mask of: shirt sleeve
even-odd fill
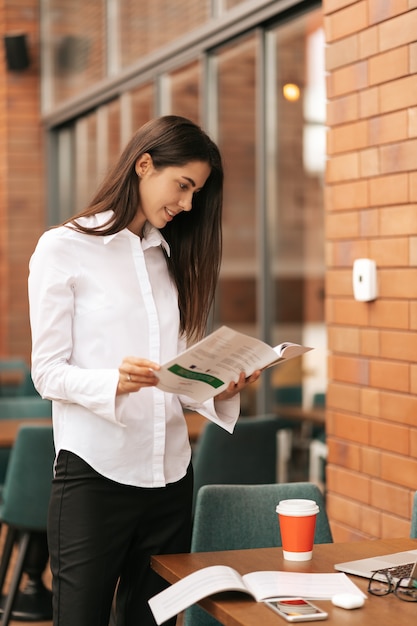
[[[76,273],[80,271],[76,253],[69,238],[60,237],[58,228],[43,234],[30,261],[28,286],[31,330],[32,334],[32,375],[35,386],[42,397],[57,401],[79,404],[98,415],[111,421],[116,421],[116,392],[119,374],[117,369],[84,369],[70,363],[73,338],[72,332],[75,302]]]

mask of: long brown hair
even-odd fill
[[[223,193],[223,168],[220,154],[216,145],[201,128],[186,118],[175,116],[164,116],[150,121],[140,128],[134,135],[86,208],[70,220],[71,225],[79,231],[98,236],[113,234],[127,227],[136,215],[140,201],[138,176],[135,170],[135,162],[141,154],[150,153],[156,170],[169,166],[181,166],[193,161],[202,161],[209,164],[211,172],[203,188],[193,199],[192,211],[180,213],[161,230],[171,249],[171,253],[167,260],[168,267],[177,287],[182,332],[191,340],[198,339],[204,335],[208,316],[214,297],[221,262],[222,240],[221,226]],[[112,209],[114,213],[110,221],[103,227],[86,228],[77,223],[77,219],[83,216],[89,216]]]

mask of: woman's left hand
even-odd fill
[[[258,380],[261,374],[261,370],[256,370],[252,375],[246,378],[244,372],[241,373],[237,382],[236,383],[232,382],[229,385],[226,390],[216,396],[215,395],[215,400],[228,400],[234,397],[238,393],[242,391],[246,386],[255,382]]]

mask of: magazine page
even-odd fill
[[[186,395],[199,402],[203,402],[221,393],[231,381],[237,381],[241,370],[248,376],[258,369],[263,369],[269,365],[286,359],[285,352],[280,346],[273,348],[260,340],[223,326],[161,367],[156,373],[159,379],[158,387],[167,392]],[[287,343],[288,358],[292,358],[310,349]]]
[[[162,623],[181,612],[191,605],[196,603],[203,598],[218,592],[228,590],[234,590],[247,592],[246,588],[241,576],[232,567],[220,565],[218,566],[212,566],[201,569],[187,576],[153,597],[149,600],[149,604],[158,625]]]

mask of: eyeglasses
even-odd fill
[[[369,581],[368,588],[369,593],[376,596],[385,596],[391,593],[393,593],[401,600],[409,602],[417,602],[417,578],[414,577],[415,572],[413,571],[409,577],[393,578],[393,573],[394,569],[385,569],[375,571]]]

